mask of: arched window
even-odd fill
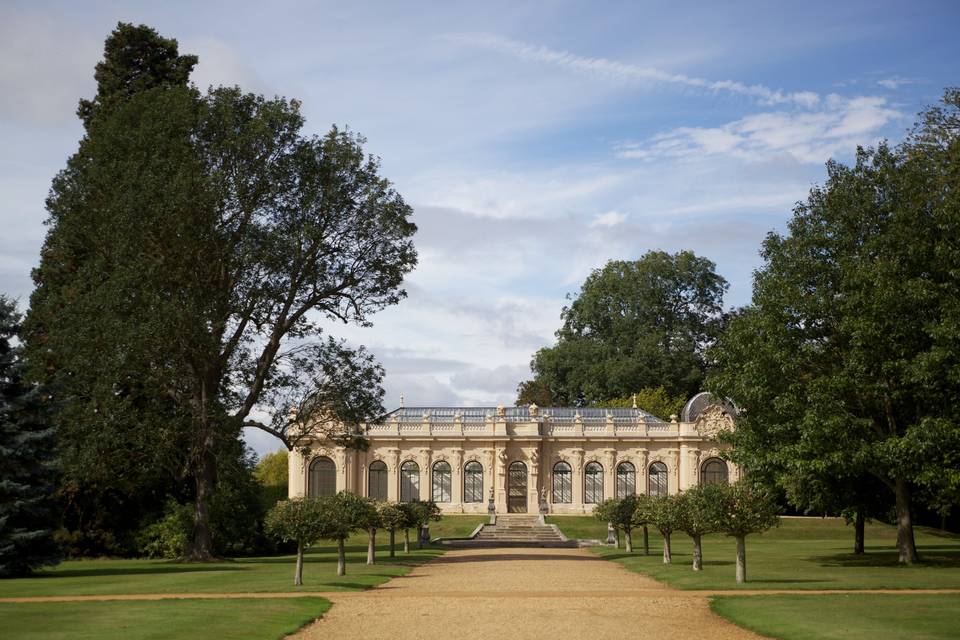
[[[629,462],[622,462],[617,466],[616,475],[616,498],[621,499],[636,494],[636,471],[634,465]]]
[[[553,468],[553,480],[552,503],[572,503],[572,470],[568,463],[562,461],[556,463]]]
[[[464,468],[464,503],[479,503],[483,502],[483,467],[478,461],[469,461]]]
[[[598,462],[591,462],[586,465],[584,481],[585,485],[585,497],[584,502],[587,504],[598,504],[603,501],[604,489],[603,468]]]
[[[665,464],[661,462],[654,462],[649,466],[648,491],[649,495],[655,497],[664,496],[668,495],[668,470]]]
[[[420,498],[419,466],[413,461],[406,461],[401,465],[400,472],[400,502],[410,502]]]
[[[382,461],[377,460],[370,464],[368,474],[368,496],[376,500],[385,501],[388,499],[387,491],[388,481],[386,464]]]
[[[308,496],[312,497],[331,496],[336,493],[336,468],[334,463],[329,457],[317,457],[311,463],[309,468],[308,485]]]
[[[728,469],[725,462],[717,458],[711,458],[704,462],[701,467],[700,480],[701,484],[705,485],[710,484],[726,484],[728,481]]]
[[[437,503],[450,502],[452,491],[452,481],[451,466],[445,461],[438,461],[433,466],[432,491],[432,500]]]

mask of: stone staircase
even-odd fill
[[[577,542],[564,537],[555,526],[551,525],[540,524],[538,516],[521,514],[506,514],[497,516],[495,525],[483,525],[482,529],[471,539],[455,541],[456,546],[485,547],[577,547]]]

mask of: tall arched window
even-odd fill
[[[604,491],[603,468],[598,462],[591,462],[586,465],[584,478],[585,488],[585,497],[584,502],[587,504],[600,504],[603,500]]]
[[[439,503],[450,502],[452,491],[452,477],[450,464],[445,461],[438,461],[433,466],[432,489],[432,501]]]
[[[377,460],[370,464],[368,474],[368,496],[376,500],[384,501],[388,499],[387,492],[388,481],[386,464],[382,461]]]
[[[717,458],[711,458],[704,462],[701,467],[700,480],[701,484],[705,485],[710,484],[726,484],[728,481],[728,469],[725,462]]]
[[[665,464],[661,462],[654,462],[649,466],[648,489],[648,494],[653,497],[664,496],[668,495],[668,470]]]
[[[616,498],[621,499],[636,494],[636,471],[634,465],[629,462],[622,462],[617,466],[616,475]]]
[[[317,457],[311,463],[309,468],[308,485],[308,496],[312,497],[331,496],[336,493],[336,468],[334,463],[329,457]]]
[[[464,503],[479,503],[483,502],[483,467],[478,461],[469,461],[464,468]]]
[[[568,463],[562,461],[556,463],[553,468],[553,480],[552,503],[572,503],[572,470]]]
[[[401,465],[400,472],[400,502],[410,502],[419,499],[420,495],[420,484],[419,467],[416,462],[408,460]]]

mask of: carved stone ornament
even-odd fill
[[[734,425],[733,419],[722,406],[714,404],[708,407],[701,412],[697,419],[695,426],[697,433],[703,437],[714,440],[719,432],[732,430]]]
[[[539,413],[539,408],[535,403],[531,403],[528,408],[529,414],[532,417],[537,417]]]

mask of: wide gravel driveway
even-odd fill
[[[292,636],[298,640],[324,640],[335,638],[450,640],[481,638],[523,639],[636,638],[716,640],[761,638],[720,618],[709,610],[706,596],[675,590],[580,549],[473,549],[452,551],[377,588],[359,593],[328,595],[335,605],[323,618]]]

